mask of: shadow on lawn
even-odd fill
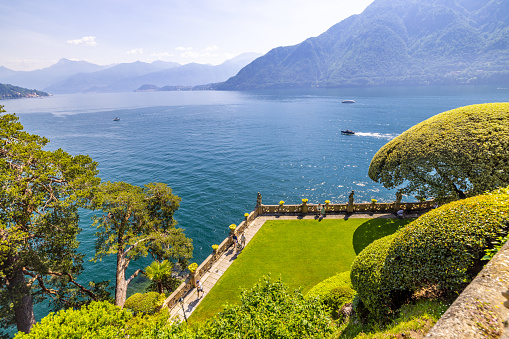
[[[354,233],[352,242],[356,255],[357,255],[366,247],[374,241],[383,237],[390,235],[394,233],[400,228],[404,226],[415,219],[396,219],[378,218],[374,218],[369,220],[358,227]]]

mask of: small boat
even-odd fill
[[[120,121],[120,118],[116,117],[116,118],[112,120],[114,121]]]
[[[348,129],[346,130],[341,130],[341,134],[349,135],[353,135],[356,133]]]
[[[353,100],[343,100],[342,103],[346,103],[351,104],[356,102]]]

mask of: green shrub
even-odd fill
[[[206,323],[200,330],[199,338],[278,338],[324,338],[333,331],[331,319],[328,315],[324,305],[314,299],[306,299],[298,289],[290,293],[287,286],[279,279],[273,282],[265,276],[263,281],[258,282],[251,290],[243,290],[241,297],[242,304],[237,306],[226,306],[225,310],[219,313]]]
[[[353,287],[356,290],[362,305],[369,309],[376,318],[381,318],[389,312],[390,308],[389,301],[381,290],[382,286],[382,269],[391,245],[398,232],[375,241],[369,245],[362,251],[361,251],[352,264],[351,271],[351,279]]]
[[[159,310],[166,297],[164,294],[160,294],[157,292],[149,292],[147,293],[137,293],[128,298],[125,303],[124,307],[132,311],[136,314],[140,313],[143,314],[153,314]]]
[[[351,277],[353,285],[364,304],[380,321],[392,310],[396,309],[413,294],[424,289],[430,289],[450,295],[460,292],[482,267],[481,259],[486,248],[501,234],[505,234],[509,225],[509,187],[486,194],[450,203],[427,213],[394,234],[374,242],[361,252],[352,265]]]
[[[323,298],[327,294],[333,289],[339,286],[347,286],[353,288],[350,277],[350,271],[345,271],[347,272],[342,272],[324,280],[317,284],[308,291],[305,298],[311,298],[320,297]]]
[[[93,302],[89,305],[85,306],[78,310],[62,310],[56,313],[51,313],[38,323],[34,325],[29,334],[19,332],[15,337],[16,339],[27,338],[41,339],[64,338],[76,339],[87,338],[93,338],[104,339],[124,337],[125,323],[133,317],[132,313],[107,302]]]
[[[310,299],[319,297],[329,309],[333,318],[338,319],[338,312],[344,304],[352,302],[353,298],[356,293],[352,286],[350,278],[350,271],[346,271],[324,280],[316,285],[306,294],[306,298]]]
[[[323,297],[323,303],[330,309],[332,317],[336,319],[340,318],[339,311],[345,304],[352,302],[354,297],[357,293],[352,288],[342,285],[344,286],[338,286],[333,289]]]

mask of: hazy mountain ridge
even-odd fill
[[[193,86],[224,81],[233,76],[243,67],[260,55],[255,53],[244,53],[217,66],[192,63],[184,65],[172,62],[156,61],[150,63],[140,62],[126,63],[109,66],[101,66],[81,61],[62,59],[55,65],[43,69],[32,71],[14,71],[0,66],[0,82],[9,83],[31,88],[41,88],[48,92],[57,94],[87,92],[122,92],[135,90],[144,84],[153,84],[159,86]]]
[[[278,47],[254,61],[224,83],[215,85],[214,88],[231,90],[240,89],[295,87],[319,87],[396,85],[411,84],[453,84],[503,82],[509,78],[509,0],[439,0],[424,2],[413,0],[376,0],[361,14],[352,16],[335,25],[318,37],[310,38],[295,46]]]

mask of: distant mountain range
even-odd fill
[[[246,53],[216,66],[191,63],[184,65],[172,62],[156,61],[151,63],[137,62],[105,66],[101,66],[82,61],[74,61],[66,59],[62,59],[56,64],[46,68],[32,71],[14,71],[0,66],[0,83],[11,84],[17,86],[40,89],[55,94],[87,92],[121,92],[137,90],[141,85],[150,84],[158,86],[193,86],[224,81],[233,76],[243,67],[260,55],[255,53]]]
[[[509,0],[376,0],[361,13],[345,19],[317,37],[308,39],[298,45],[276,48],[246,66],[235,76],[223,83],[212,85],[210,89],[241,90],[262,88],[370,86],[395,85],[509,83]]]

